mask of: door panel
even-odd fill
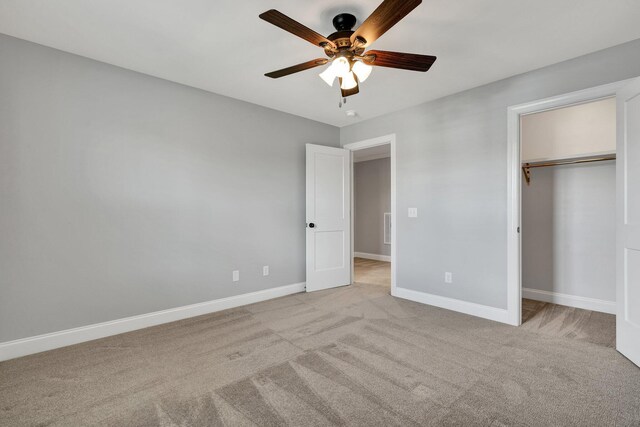
[[[306,231],[307,291],[320,290],[350,284],[350,154],[348,150],[337,148],[307,144],[306,173],[306,217],[307,227]]]
[[[640,197],[634,197],[632,196],[640,194],[640,143],[637,142],[640,135],[640,120],[633,119],[640,117],[640,96],[637,95],[625,101],[624,110],[626,116],[625,125],[626,127],[625,132],[627,137],[624,142],[626,154],[625,177],[626,214],[626,224],[633,225],[640,225]]]
[[[640,250],[635,250],[625,249],[626,252],[625,267],[627,277],[625,281],[625,305],[626,321],[630,323],[636,328],[640,328],[640,310],[634,310],[634,307],[640,307],[640,290],[638,286],[629,286],[629,284],[640,282]]]
[[[316,271],[323,271],[333,269],[344,268],[344,231],[323,231],[315,230],[316,266]]]
[[[617,209],[618,213],[617,226],[617,301],[616,335],[617,349],[635,364],[640,366],[640,79],[637,79],[619,91],[617,95]]]
[[[316,220],[320,219],[332,221],[341,221],[345,214],[344,195],[344,163],[342,153],[334,154],[330,154],[314,152],[315,188],[315,193],[314,216]]]

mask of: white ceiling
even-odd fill
[[[275,8],[326,36],[333,31],[330,19],[339,12],[352,12],[360,22],[374,10],[380,0],[322,1],[264,0],[0,0],[0,32],[133,70],[338,126],[373,117],[635,39],[640,38],[640,2],[635,0],[427,0],[371,46],[376,49],[401,51],[437,55],[438,60],[428,74],[377,67],[362,87],[360,94],[350,98],[346,108],[338,109],[338,88],[329,88],[317,75],[321,68],[274,80],[264,77],[264,73],[322,56],[322,50],[259,19],[258,13]],[[347,118],[346,109],[357,110],[357,118]]]

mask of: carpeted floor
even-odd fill
[[[555,336],[533,329],[513,327],[391,297],[386,287],[359,284],[320,292],[294,295],[0,363],[0,424],[10,426],[28,425],[183,426],[359,425],[364,426],[425,425],[484,426],[640,426],[640,370],[610,347],[575,337]]]
[[[615,315],[531,300],[523,299],[522,303],[523,323],[521,328],[546,335],[581,340],[609,347],[615,348],[615,339],[616,319]]]

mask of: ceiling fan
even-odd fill
[[[337,31],[325,37],[274,9],[270,10],[259,15],[260,18],[324,49],[327,58],[319,58],[265,74],[267,77],[278,78],[330,63],[330,66],[319,75],[330,87],[338,77],[342,97],[346,97],[359,93],[359,83],[364,82],[370,74],[373,66],[378,66],[425,72],[431,67],[436,60],[436,56],[375,50],[364,51],[365,49],[420,4],[422,0],[384,0],[372,14],[353,32],[352,28],[356,25],[356,16],[346,13],[335,16],[332,23]]]

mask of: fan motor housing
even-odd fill
[[[335,44],[338,49],[342,49],[351,47],[351,43],[350,38],[353,33],[352,29],[356,23],[356,18],[353,14],[343,13],[335,16],[332,21],[333,25],[337,31],[326,37]]]
[[[326,38],[332,41],[338,48],[351,47],[351,42],[350,38],[354,31],[346,30],[343,31],[338,31],[331,34]]]
[[[356,18],[354,15],[347,13],[343,13],[335,16],[332,21],[334,28],[338,31],[350,31],[355,26],[356,22]]]

